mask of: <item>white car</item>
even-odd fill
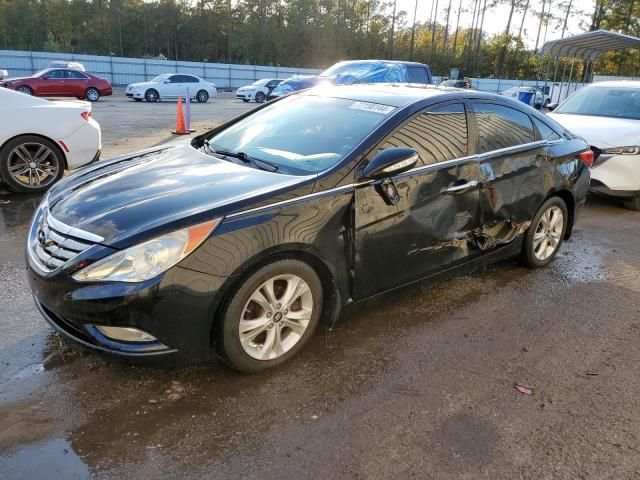
[[[101,132],[99,124],[91,117],[91,103],[81,101],[51,101],[27,95],[5,88],[0,88],[0,103],[2,110],[0,117],[0,178],[12,191],[37,193],[45,191],[63,176],[65,169],[73,169],[98,160],[101,148]]]
[[[547,108],[551,101],[550,96],[543,93],[543,91],[538,88],[525,86],[518,87],[513,87],[504,91],[498,93],[503,96],[507,96],[518,100],[519,94],[522,93],[531,93],[535,95],[532,98],[533,101],[532,106],[538,109],[543,108],[541,107]]]
[[[579,90],[555,108],[549,116],[573,133],[585,139],[592,147],[595,153],[595,158],[591,170],[591,190],[605,195],[622,199],[626,207],[640,211],[640,81],[610,81],[592,84]]]
[[[271,79],[260,79],[249,85],[241,87],[236,90],[236,98],[241,98],[244,102],[255,101],[260,104],[265,101],[276,86],[280,84],[283,80]]]
[[[188,94],[190,98],[202,103],[207,102],[209,98],[217,96],[217,90],[215,84],[206,81],[199,77],[193,75],[179,74],[162,74],[147,82],[134,83],[127,86],[125,92],[126,96],[137,101],[145,100],[149,102],[155,102],[159,100],[185,98]]]

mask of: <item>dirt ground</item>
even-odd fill
[[[626,211],[614,202],[592,197],[581,213],[573,236],[548,268],[532,271],[508,260],[471,275],[414,286],[342,318],[332,330],[319,330],[307,350],[285,367],[257,376],[239,374],[218,363],[171,370],[127,365],[76,346],[52,333],[33,305],[24,272],[23,247],[30,217],[40,199],[27,196],[1,195],[0,208],[0,479],[67,479],[71,478],[360,479],[638,479],[640,470],[640,212]],[[157,143],[168,137],[176,104],[146,105],[115,98],[98,103],[93,111],[103,127],[106,157]],[[229,98],[193,107],[194,124],[198,130],[229,118],[251,107]],[[532,387],[534,395],[522,395],[513,386],[518,383]]]

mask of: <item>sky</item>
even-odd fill
[[[588,23],[590,19],[590,15],[595,4],[595,0],[573,0],[572,12],[584,11],[586,14],[573,13],[568,19],[566,36],[582,33],[581,22]],[[484,30],[492,34],[503,32],[506,26],[510,8],[508,4],[502,3],[485,16]],[[537,32],[539,19],[529,12],[524,23],[525,43],[529,48],[534,48]],[[417,22],[424,22],[429,20],[431,10],[432,0],[418,0]],[[472,12],[475,0],[462,0],[462,10],[470,10],[460,16],[460,25],[470,26],[472,19]],[[397,9],[407,11],[407,22],[412,23],[415,0],[397,0]],[[561,38],[562,24],[558,28],[553,22],[548,26],[547,41]],[[446,10],[449,0],[438,0],[438,7],[439,13],[438,18],[440,23],[444,24],[446,20]],[[513,17],[511,30],[518,31],[522,20],[522,12],[516,12]],[[455,25],[455,16],[460,0],[453,0],[450,24]],[[554,15],[564,17],[564,13],[554,9],[553,4],[559,4],[562,0],[551,0],[551,10]],[[530,0],[530,11],[533,5],[538,12],[541,8],[542,0]],[[544,34],[544,25],[539,45],[542,46],[542,38]]]

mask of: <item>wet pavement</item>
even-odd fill
[[[341,319],[332,330],[321,328],[301,355],[285,367],[257,376],[239,374],[218,363],[188,367],[160,368],[132,366],[75,346],[52,332],[33,305],[24,270],[23,247],[30,218],[40,199],[36,196],[0,194],[0,479],[167,478],[265,479],[419,478],[640,479],[640,258],[640,212],[631,212],[610,201],[591,197],[571,238],[549,268],[533,271],[509,261],[446,281],[421,284],[369,304]],[[112,99],[94,109],[95,116],[106,126],[105,149],[107,156],[162,141],[171,122],[169,106],[150,106],[167,111],[145,135],[127,137],[127,144],[115,129],[119,118],[114,109],[129,113],[146,106]],[[203,117],[201,125],[219,123],[246,106],[222,99],[207,107],[218,116]],[[523,395],[514,389],[515,382],[533,387],[534,396]]]
[[[637,393],[640,381],[640,213],[624,210],[615,203],[593,197],[582,213],[573,237],[549,268],[533,271],[505,261],[478,273],[412,287],[344,317],[332,330],[320,329],[304,353],[284,367],[258,376],[237,374],[219,363],[172,369],[130,366],[89,352],[54,335],[33,307],[24,273],[22,248],[30,216],[39,199],[25,196],[0,196],[0,213],[0,478],[176,478],[180,477],[241,478],[495,478],[638,478],[640,474],[640,404]],[[517,393],[514,382],[533,387],[533,397]]]

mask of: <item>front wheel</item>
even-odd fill
[[[99,92],[96,88],[91,87],[86,90],[85,95],[86,100],[90,101],[91,102],[96,102],[98,101],[100,97],[100,93]]]
[[[560,197],[552,197],[543,204],[534,218],[528,231],[525,236],[521,257],[524,264],[532,268],[537,268],[545,266],[553,260],[562,244],[568,225],[568,211],[565,203]]]
[[[291,259],[284,259],[275,261],[261,268],[247,278],[236,290],[227,303],[217,324],[214,338],[216,353],[230,366],[240,371],[254,373],[282,364],[300,352],[313,334],[320,320],[323,303],[323,288],[319,277],[312,267],[302,261]]]
[[[145,100],[148,102],[157,102],[159,99],[159,93],[154,89],[148,89],[145,93]]]
[[[33,91],[30,87],[26,86],[20,86],[15,90],[21,93],[29,95],[33,95]]]
[[[255,101],[258,103],[262,103],[265,101],[266,97],[264,93],[259,91],[255,95]]]
[[[198,103],[205,103],[208,101],[209,97],[209,95],[207,91],[205,90],[201,90],[197,92],[196,97],[195,97]]]
[[[625,200],[622,204],[628,209],[633,210],[640,211],[640,196],[638,196],[631,199]]]

